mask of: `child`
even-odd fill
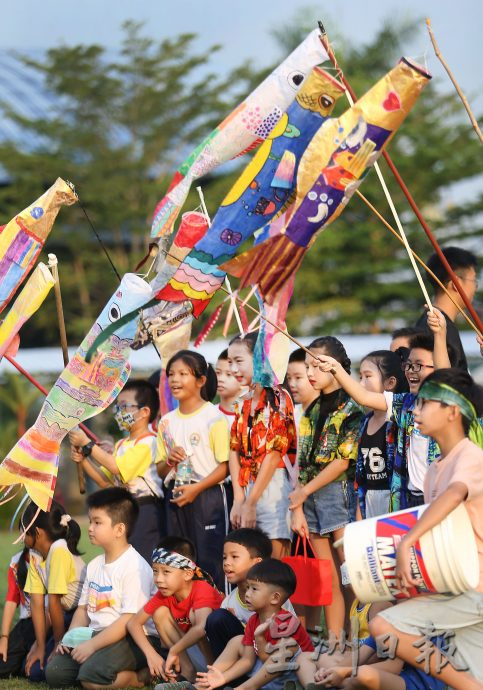
[[[41,559],[39,554],[24,547],[24,549],[13,556],[10,563],[7,576],[7,588],[1,626],[0,645],[0,678],[7,678],[12,675],[20,675],[24,661],[31,647],[35,641],[35,633],[31,617],[30,604],[30,597],[24,590],[30,560],[35,561],[35,568],[39,567]],[[10,629],[16,613],[19,606],[19,621]]]
[[[194,680],[196,672],[187,653],[188,648],[198,643],[206,655],[210,655],[204,640],[206,620],[211,611],[219,607],[223,597],[210,583],[203,579],[203,574],[194,562],[195,554],[193,545],[188,539],[171,536],[162,540],[158,548],[153,551],[152,562],[154,582],[158,591],[128,623],[128,629],[133,639],[146,656],[151,675],[171,678],[176,675],[175,670],[182,673],[185,679]],[[169,650],[165,665],[163,658],[152,648],[147,640],[142,627],[151,617],[163,643]]]
[[[249,690],[263,686],[272,690],[283,688],[284,682],[295,678],[295,674],[281,671],[282,675],[276,671],[275,654],[272,662],[275,669],[270,668],[270,653],[281,645],[288,649],[285,653],[293,663],[301,652],[314,652],[310,638],[298,619],[283,608],[283,604],[296,589],[296,579],[293,570],[286,564],[270,557],[251,567],[247,574],[246,602],[254,612],[246,626],[243,638],[235,638],[241,641],[236,662],[232,658],[224,659],[224,653],[208,668],[208,672],[198,674],[199,687],[214,688],[227,685],[240,676],[249,675],[250,679],[237,687],[243,690]]]
[[[228,349],[225,349],[219,356],[216,364],[215,371],[217,378],[217,393],[220,399],[219,409],[226,416],[230,430],[235,417],[234,404],[238,399],[242,391],[242,387],[232,373],[228,358]]]
[[[398,544],[396,560],[396,575],[401,589],[407,593],[407,587],[419,584],[411,573],[410,548],[419,542],[422,536],[439,523],[460,504],[464,503],[472,526],[479,554],[480,579],[476,589],[457,596],[449,595],[432,595],[415,597],[379,614],[370,626],[373,635],[392,633],[398,636],[397,656],[415,667],[421,650],[413,644],[422,637],[429,625],[434,628],[434,635],[447,635],[451,627],[451,638],[455,652],[452,663],[447,663],[437,672],[435,666],[437,654],[429,654],[430,674],[456,689],[470,690],[483,687],[483,476],[483,451],[467,438],[470,428],[482,410],[482,393],[467,373],[457,369],[442,369],[427,377],[420,388],[415,409],[415,422],[423,434],[435,438],[441,450],[441,458],[430,466],[425,476],[424,497],[430,504],[415,525]],[[470,673],[459,671],[452,666],[457,662]]]
[[[222,652],[230,639],[238,635],[242,635],[252,612],[245,600],[247,585],[246,577],[249,569],[254,565],[264,559],[270,558],[272,551],[272,545],[270,540],[264,532],[257,528],[240,528],[229,533],[225,538],[223,554],[223,567],[226,579],[233,588],[230,594],[224,598],[220,608],[209,615],[206,624],[206,632],[214,658],[218,657]]]
[[[334,357],[350,378],[350,361],[341,342],[334,337],[326,336],[314,340],[309,347],[314,356],[307,355],[306,363],[309,381],[319,395],[315,402],[306,410],[301,421],[299,440],[299,485],[290,497],[290,508],[293,512],[292,527],[301,536],[310,537],[316,556],[331,561],[333,599],[331,604],[325,607],[326,628],[337,635],[344,626],[345,610],[344,598],[338,565],[344,561],[341,550],[336,557],[331,542],[331,537],[335,540],[342,538],[344,526],[355,519],[356,501],[354,486],[355,462],[357,455],[359,429],[363,414],[359,406],[344,392],[336,379],[319,368],[317,357],[323,354]],[[307,623],[310,628],[320,622],[320,609],[307,606]]]
[[[361,423],[359,445],[356,466],[356,479],[359,502],[357,513],[358,519],[372,517],[388,513],[390,509],[390,487],[395,451],[395,424],[387,420],[385,412],[377,410],[366,415]],[[399,393],[406,390],[406,380],[403,373],[398,355],[388,350],[380,350],[369,353],[360,363],[360,383],[367,390],[380,393],[384,391]]]
[[[49,658],[55,646],[61,639],[70,621],[78,603],[85,576],[85,564],[81,557],[77,547],[81,534],[79,526],[65,511],[61,505],[54,501],[49,512],[42,511],[33,503],[28,504],[20,521],[25,532],[25,544],[28,549],[35,549],[42,557],[40,564],[35,558],[30,562],[24,589],[30,596],[32,621],[34,626],[36,641],[27,655],[25,673],[34,681],[44,681],[44,660]],[[51,626],[51,635],[47,636],[44,598],[48,593],[48,610]]]
[[[305,361],[306,352],[301,348],[298,348],[290,354],[289,359],[286,378],[288,387],[295,405],[294,415],[297,431],[298,433],[301,417],[302,415],[312,402],[318,397],[318,393],[311,385],[308,379]]]
[[[233,485],[234,501],[230,517],[233,528],[260,526],[272,540],[272,555],[278,559],[289,554],[291,535],[288,510],[288,497],[292,483],[289,473],[295,474],[296,436],[292,399],[283,388],[263,388],[258,384],[253,384],[253,354],[258,334],[253,332],[234,338],[229,345],[229,357],[232,372],[241,385],[250,387],[250,393],[242,403],[231,430],[230,471]]]
[[[136,672],[146,667],[146,658],[126,634],[126,623],[152,595],[152,572],[148,564],[127,541],[138,515],[139,507],[129,491],[121,487],[110,487],[94,493],[87,500],[89,515],[89,538],[92,544],[101,547],[104,553],[96,557],[88,564],[86,578],[77,609],[68,632],[89,627],[91,638],[78,644],[72,650],[61,643],[46,668],[46,677],[48,684],[54,687],[64,687],[80,683],[91,690],[105,686],[120,688],[132,686],[142,687],[143,683]]]
[[[71,445],[80,448],[84,456],[90,455],[95,461],[107,469],[115,477],[119,477],[136,499],[140,509],[140,516],[130,536],[130,543],[149,563],[152,551],[160,539],[161,506],[162,488],[155,466],[156,450],[156,434],[147,427],[156,417],[159,406],[159,400],[155,388],[145,380],[134,380],[128,382],[118,396],[114,408],[116,421],[121,431],[127,431],[129,435],[116,443],[113,454],[107,452],[94,442],[80,429],[69,433]]]
[[[228,473],[229,435],[228,423],[222,412],[209,401],[213,398],[216,387],[216,378],[213,370],[199,353],[181,350],[169,360],[166,370],[169,386],[173,396],[179,403],[179,407],[163,416],[159,424],[157,449],[158,457],[158,473],[164,478],[174,468],[178,469],[179,463],[184,463],[190,477],[184,485],[175,485],[175,479],[169,483],[166,496],[166,534],[183,536],[192,541],[199,556],[199,565],[211,575],[219,589],[224,590],[224,579],[221,563],[224,538],[228,531],[228,507],[226,489],[223,483]]]
[[[404,365],[410,393],[374,392],[366,389],[348,375],[336,360],[330,357],[324,356],[320,357],[320,365],[324,371],[331,373],[352,398],[365,407],[385,412],[388,420],[395,422],[397,428],[396,449],[391,485],[391,510],[395,511],[422,504],[424,478],[427,468],[439,455],[439,448],[434,440],[422,434],[414,425],[414,405],[419,388],[425,379],[435,369],[449,365],[444,328],[444,317],[435,310],[428,315],[428,319],[435,331],[435,335],[424,333],[413,337],[409,357]],[[435,358],[433,362],[433,348]]]

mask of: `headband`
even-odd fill
[[[180,569],[190,569],[196,571],[197,567],[194,561],[174,551],[171,551],[164,548],[156,548],[152,554],[152,562]]]
[[[446,384],[429,381],[423,383],[417,397],[419,398],[438,401],[445,404],[457,406],[460,410],[462,415],[471,423],[476,420],[477,414],[474,406],[469,400],[455,389]]]

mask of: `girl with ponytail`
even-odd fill
[[[182,349],[169,360],[166,369],[167,381],[173,396],[179,403],[179,407],[163,416],[159,423],[157,445],[157,473],[168,482],[165,498],[166,512],[165,530],[167,534],[187,538],[193,542],[199,557],[200,567],[210,573],[219,589],[224,590],[224,576],[222,566],[223,544],[229,525],[228,521],[229,499],[224,481],[228,474],[229,434],[228,424],[224,415],[211,401],[216,394],[217,382],[214,370],[199,353]],[[175,479],[180,462],[188,470],[180,486],[180,471]]]
[[[31,559],[28,570],[24,589],[30,596],[31,612],[36,641],[27,656],[25,672],[32,681],[43,681],[45,677],[43,669],[48,659],[68,628],[74,612],[77,607],[85,576],[86,566],[77,547],[81,534],[79,524],[69,516],[59,503],[53,501],[50,512],[41,511],[34,503],[30,503],[25,510],[21,520],[22,528],[25,532],[25,546],[40,553],[42,559],[40,563]],[[51,623],[52,635],[47,638],[45,608],[45,595],[48,595],[48,611]]]
[[[309,346],[312,356],[306,355],[307,372],[310,383],[320,395],[306,410],[300,422],[298,454],[299,464],[299,482],[297,487],[290,495],[290,506],[293,530],[303,537],[310,537],[317,558],[330,560],[332,565],[332,579],[333,601],[325,610],[327,628],[337,636],[344,627],[345,615],[345,604],[339,567],[344,562],[342,549],[334,549],[332,543],[342,537],[345,525],[355,519],[356,499],[354,486],[355,462],[357,456],[359,428],[363,415],[362,409],[348,396],[331,374],[320,369],[318,355],[329,355],[338,361],[345,370],[350,374],[351,363],[341,342],[330,335],[315,339]],[[320,610],[308,606],[306,625],[310,630],[320,621]]]

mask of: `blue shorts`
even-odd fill
[[[407,664],[405,664],[399,676],[404,680],[406,686],[406,690],[444,690],[448,686],[439,679],[426,674],[423,670],[411,667]]]
[[[351,522],[355,521],[356,507],[356,496],[353,481],[348,480],[344,481],[334,481],[311,494],[306,500],[303,505],[304,512],[310,532],[320,535],[329,534]]]

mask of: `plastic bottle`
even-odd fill
[[[177,467],[175,479],[175,488],[180,486],[189,484],[192,482],[193,468],[189,455],[187,455],[184,460],[180,461]]]

